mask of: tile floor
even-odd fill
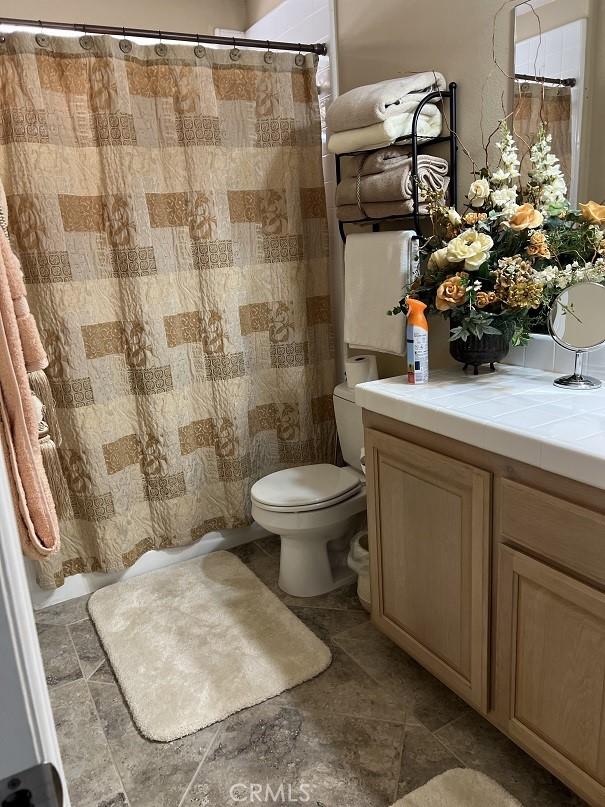
[[[309,789],[311,807],[386,807],[438,774],[452,767],[469,766],[491,775],[528,807],[581,807],[582,802],[377,631],[360,608],[352,586],[314,599],[297,599],[283,594],[277,587],[278,539],[264,539],[234,551],[317,634],[332,647],[334,658],[332,666],[318,678],[195,734],[170,743],[153,743],[141,737],[135,728],[86,611],[86,597],[38,612],[36,617],[55,720],[74,807],[224,807],[245,803],[246,790],[235,790],[236,802],[228,792],[236,783],[271,783],[274,793],[281,782],[286,786],[284,805],[299,805],[306,792],[297,788],[304,783]]]

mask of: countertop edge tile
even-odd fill
[[[605,387],[595,391],[573,391],[555,388],[552,383],[559,374],[520,366],[508,365],[491,374],[484,373],[478,377],[462,376],[460,370],[440,370],[433,372],[429,383],[421,386],[409,385],[405,376],[369,382],[355,387],[357,404],[370,411],[459,441],[601,489],[605,489],[605,444],[591,445],[589,438],[564,440],[541,433],[539,429],[556,421],[564,428],[566,419],[570,421],[570,434],[572,421],[579,416],[588,421],[594,420],[594,436],[605,433]],[[489,401],[485,400],[485,408],[477,406],[476,391],[479,386],[483,389],[496,388],[499,396],[515,396],[509,413],[519,412],[520,422],[518,427],[500,423],[493,415],[489,418]],[[525,409],[535,408],[545,406],[544,424],[523,427],[522,414]],[[570,404],[574,397],[578,408],[565,417],[549,417],[548,405]],[[460,408],[451,408],[453,395],[459,398]],[[588,409],[582,408],[581,400],[586,400]],[[602,401],[602,409],[598,408],[597,397]],[[538,400],[544,394],[543,404]],[[590,394],[590,400],[581,398]]]

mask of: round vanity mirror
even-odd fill
[[[555,299],[550,310],[548,324],[550,333],[555,341],[564,348],[575,351],[575,364],[573,374],[555,380],[554,385],[562,387],[576,389],[593,389],[601,386],[601,380],[582,375],[583,354],[605,344],[605,286],[592,282],[584,282],[569,287],[561,292]]]

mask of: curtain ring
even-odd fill
[[[267,40],[267,50],[264,55],[264,60],[266,64],[271,64],[273,61],[274,56],[270,49],[270,42],[271,41]]]
[[[132,50],[132,44],[126,37],[125,28],[123,25],[122,30],[123,34],[123,38],[119,42],[119,49],[125,54],[129,54]]]
[[[86,25],[84,24],[82,25],[83,35],[79,39],[79,43],[81,47],[85,50],[91,50],[93,46],[93,38],[87,34]]]
[[[40,29],[40,33],[35,36],[35,40],[39,47],[44,48],[48,48],[50,44],[49,37],[45,34],[43,29],[42,20],[38,20]]]
[[[239,61],[241,57],[241,52],[238,48],[237,49],[235,35],[232,39],[233,47],[229,54],[232,61]]]
[[[155,51],[157,55],[163,58],[167,55],[168,49],[166,45],[162,41],[162,34],[161,30],[158,30],[158,35],[159,41],[155,47]]]
[[[299,48],[299,52],[298,53],[295,57],[295,62],[296,66],[301,67],[305,64],[305,56],[302,54],[301,49],[301,43],[298,43]]]
[[[205,47],[200,44],[200,37],[199,32],[196,36],[197,40],[197,44],[194,48],[194,55],[198,58],[202,59],[206,55],[206,51]]]

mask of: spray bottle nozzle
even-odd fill
[[[406,308],[406,316],[408,320],[408,324],[413,324],[425,329],[428,330],[428,324],[424,312],[427,306],[423,302],[408,295],[405,300]]]

